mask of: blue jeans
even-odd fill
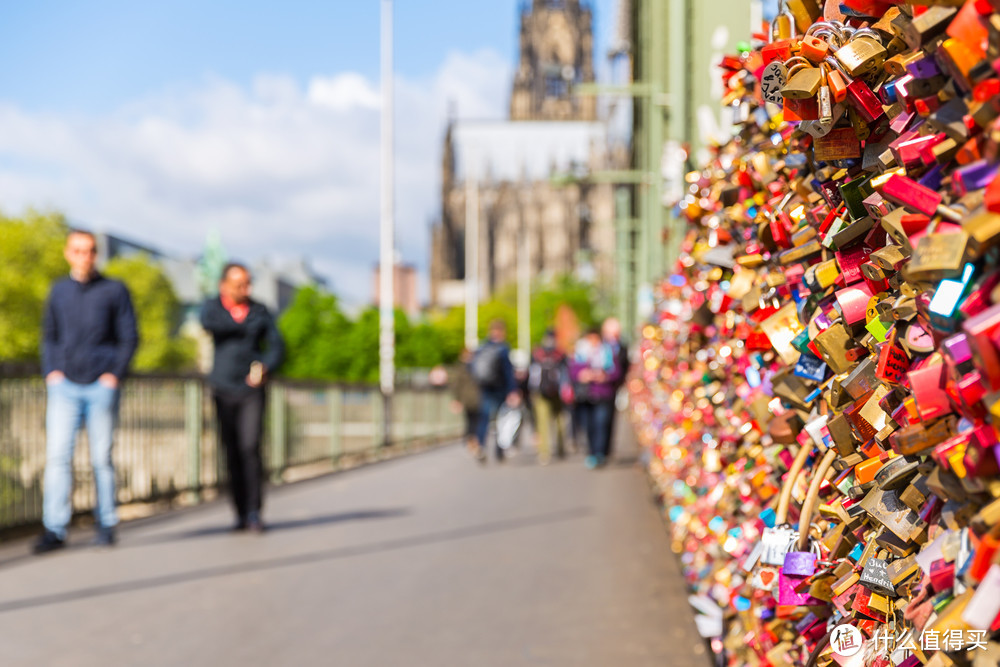
[[[97,490],[96,519],[101,526],[110,527],[118,524],[114,472],[111,456],[113,433],[118,411],[119,391],[96,382],[89,384],[80,384],[64,379],[49,385],[46,421],[47,442],[43,508],[43,523],[45,528],[63,539],[72,515],[71,499],[73,476],[72,463],[77,433],[85,420],[90,446],[90,455]]]
[[[609,455],[609,426],[614,408],[614,403],[610,401],[602,401],[595,403],[584,402],[579,404],[582,430],[586,431],[588,444],[588,453],[602,460]]]
[[[480,410],[479,418],[476,429],[476,434],[479,444],[480,449],[483,450],[487,444],[487,437],[490,422],[495,418],[500,407],[504,402],[506,397],[503,393],[483,391],[481,395]]]

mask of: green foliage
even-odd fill
[[[570,276],[562,276],[549,285],[545,286],[533,293],[531,304],[531,340],[533,345],[540,342],[545,330],[553,325],[556,311],[563,304],[569,306],[576,315],[583,331],[604,319],[597,312],[596,302],[597,297],[593,286],[577,281]]]
[[[280,318],[278,324],[287,345],[287,360],[281,372],[287,377],[375,383],[379,375],[379,310],[374,307],[367,308],[353,321],[342,312],[337,298],[314,287],[305,287],[298,290],[293,302]],[[456,361],[464,345],[465,312],[462,306],[443,312],[430,314],[426,320],[412,321],[400,310],[395,310],[396,348],[396,366],[400,369],[429,368],[439,364],[451,364]],[[537,286],[532,296],[532,343],[540,341],[545,329],[552,325],[557,308],[565,303],[575,312],[584,328],[597,320],[593,287],[563,277],[549,285]],[[517,340],[516,290],[508,289],[500,292],[495,298],[481,304],[478,318],[480,339],[484,339],[488,325],[494,319],[502,319],[507,325],[511,342]]]
[[[193,366],[196,354],[196,343],[192,340],[174,335],[181,311],[181,304],[169,280],[160,267],[144,254],[127,257],[118,257],[111,260],[103,271],[106,276],[120,280],[128,287],[136,314],[140,343],[131,367],[137,371],[163,370],[168,371],[184,369]]]
[[[38,360],[40,353],[41,323],[45,300],[52,283],[69,271],[62,253],[67,227],[61,215],[29,212],[20,219],[0,217],[0,360]]]
[[[62,254],[68,228],[62,215],[29,212],[21,218],[0,218],[0,360],[16,360],[37,361],[40,353],[41,323],[45,300],[54,282],[68,273],[68,267]],[[175,370],[191,366],[195,357],[194,341],[176,339],[173,335],[180,307],[177,297],[163,272],[145,256],[113,259],[105,270],[106,275],[120,279],[129,287],[137,314],[140,344],[133,366],[137,370]]]
[[[283,375],[296,378],[346,378],[351,360],[346,344],[352,323],[340,309],[336,296],[319,291],[314,287],[305,287],[298,290],[292,303],[280,317],[278,325],[285,340],[287,350],[286,361],[282,369]]]

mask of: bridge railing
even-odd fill
[[[403,386],[396,391],[393,401],[390,447],[383,447],[383,397],[376,386],[300,382],[276,380],[269,385],[265,416],[263,454],[265,468],[272,483],[280,483],[381,458],[457,437],[462,429],[459,417],[449,409],[450,398],[445,390],[428,386]],[[129,507],[148,512],[157,502],[191,504],[216,495],[225,483],[225,465],[218,441],[211,391],[200,377],[168,376],[132,376],[123,386],[119,423],[113,451],[118,499],[126,515]],[[45,443],[46,386],[38,375],[0,370],[0,531],[41,522]],[[82,432],[75,451],[73,507],[77,513],[92,510],[96,499],[86,434]]]

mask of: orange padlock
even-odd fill
[[[821,38],[814,35],[806,35],[802,40],[800,46],[800,54],[812,62],[817,64],[824,60],[830,53],[829,44]]]
[[[830,67],[826,67],[827,77],[827,84],[830,90],[831,96],[835,103],[843,102],[847,98],[848,85],[849,83],[838,69]]]
[[[785,62],[792,57],[792,48],[795,43],[795,39],[783,39],[774,42],[765,46],[761,49],[761,55],[765,66],[775,61]]]

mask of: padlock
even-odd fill
[[[852,77],[865,77],[875,73],[883,67],[886,57],[886,52],[881,43],[881,38],[876,32],[867,29],[857,30],[845,44],[834,52],[834,57],[843,66],[846,73]]]
[[[783,40],[792,38],[796,36],[794,21],[794,17],[786,10],[775,17],[770,24],[768,35],[768,42],[773,43],[778,40]]]
[[[820,69],[813,66],[803,58],[795,57],[784,64],[788,67],[787,82],[781,90],[781,95],[786,99],[801,100],[815,97],[822,82],[823,77]]]
[[[800,33],[804,32],[818,19],[823,15],[817,0],[786,0],[785,5],[789,14],[793,17],[796,27]]]
[[[822,123],[832,124],[834,120],[833,117],[833,104],[831,92],[828,83],[827,67],[824,62],[820,67],[821,77],[818,91],[819,121]]]
[[[830,55],[830,46],[825,40],[818,36],[814,35],[807,35],[802,38],[799,47],[801,56],[807,59],[814,64],[818,64]]]
[[[935,37],[942,34],[957,13],[955,8],[936,5],[931,7],[908,22],[902,31],[901,35],[911,49],[916,50]]]
[[[838,72],[840,77],[846,82],[845,98],[866,123],[871,123],[884,114],[884,110],[881,103],[864,81],[851,77],[836,58],[831,57],[826,60],[832,71]]]
[[[777,104],[781,104],[783,101],[782,90],[786,84],[788,79],[788,71],[783,62],[779,61],[775,61],[768,64],[762,72],[761,79],[761,95],[766,102]]]
[[[799,537],[798,531],[788,526],[778,526],[771,528],[765,528],[761,538],[763,549],[760,558],[760,562],[767,565],[780,566],[784,564],[785,555],[793,548]]]

